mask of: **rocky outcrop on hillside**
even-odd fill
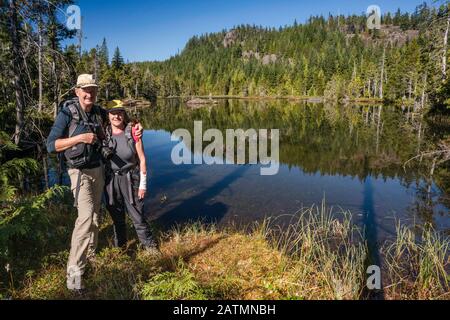
[[[277,55],[275,54],[268,54],[270,55],[265,55],[262,59],[263,66],[264,65],[266,65],[271,63],[275,63],[277,60]]]
[[[226,48],[234,44],[237,38],[237,34],[235,30],[230,30],[232,31],[227,32],[224,38],[223,42],[223,46]]]
[[[403,31],[399,26],[387,25],[389,26],[383,26],[381,30],[382,38],[385,38],[386,41],[393,45],[400,45],[400,46],[411,40],[418,38],[419,34],[419,30],[407,30]]]
[[[275,54],[265,54],[265,55],[258,53],[260,52],[255,52],[251,50],[247,51],[243,51],[242,53],[242,57],[244,60],[248,60],[252,58],[253,58],[259,61],[264,65],[267,65],[271,63],[276,63],[278,60],[278,56]]]
[[[367,46],[372,45],[380,45],[401,46],[410,41],[419,37],[419,30],[402,30],[400,26],[388,25],[383,25],[379,31],[379,35],[375,37],[371,34],[365,31],[363,26],[356,27],[353,25],[342,25],[339,30],[345,34],[348,46],[350,40],[355,37],[359,37]],[[264,65],[267,65],[279,62],[283,63],[284,62],[292,66],[296,62],[291,58],[283,57],[283,55],[278,53],[266,53],[250,50],[242,51],[241,58],[245,61],[250,61],[251,59],[255,59]],[[232,30],[226,33],[222,43],[225,49],[235,45],[239,45],[243,46],[245,41],[238,42],[238,31]]]
[[[271,54],[263,54],[259,52],[251,50],[243,51],[241,57],[245,60],[249,60],[253,58],[259,61],[264,65],[267,65],[272,63],[276,63],[279,59],[278,55],[273,53]],[[234,45],[240,45],[236,42],[238,38],[236,30],[232,30],[226,33],[222,43],[224,48],[228,48]],[[245,44],[241,41],[241,45]]]
[[[402,30],[400,26],[388,25],[383,25],[380,30],[379,34],[380,34],[379,38],[375,38],[371,35],[367,33],[361,33],[357,34],[353,33],[347,33],[346,36],[347,40],[349,40],[356,36],[360,37],[366,45],[373,44],[377,45],[380,44],[387,44],[393,46],[401,46],[408,42],[418,38],[419,34],[419,30]]]

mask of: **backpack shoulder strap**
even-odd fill
[[[107,125],[104,129],[105,139],[106,144],[107,144],[111,141],[112,131],[111,125]]]
[[[128,124],[127,125],[125,129],[125,135],[127,138],[128,139],[133,139],[132,134],[132,127],[130,123]]]
[[[133,138],[132,131],[132,126],[129,122],[125,129],[125,135],[127,139],[128,143],[128,144],[135,154],[137,152],[136,149],[136,144]]]
[[[67,107],[71,113],[72,119],[69,126],[69,137],[72,137],[77,127],[80,123],[80,113],[75,100],[67,100],[69,101],[65,102],[64,107]]]
[[[94,105],[92,110],[95,115],[96,120],[99,125],[102,126],[105,122],[104,115],[103,117],[101,109],[98,105]]]

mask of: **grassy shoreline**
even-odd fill
[[[296,102],[321,103],[327,102],[324,97],[320,96],[244,96],[227,96],[223,95],[209,96],[196,95],[194,96],[172,96],[164,97],[160,96],[156,99],[175,99],[182,100],[186,102],[193,99],[198,99],[203,100],[201,103],[190,105],[194,107],[201,107],[211,105],[208,101],[211,100],[215,103],[219,100],[231,99],[251,101],[269,101],[286,100]],[[131,110],[135,110],[152,106],[151,102],[143,98],[124,98],[125,106]],[[355,99],[350,99],[343,101],[335,102],[335,103],[367,105],[367,106],[378,105],[384,103],[384,100],[376,98],[357,98]],[[106,100],[101,102],[106,103]]]
[[[26,273],[22,280],[16,279],[15,286],[2,296],[17,299],[223,299],[230,300],[253,299],[292,299],[297,300],[320,299],[368,299],[365,288],[368,249],[362,231],[352,224],[350,212],[336,212],[322,204],[321,206],[303,209],[292,218],[292,222],[286,230],[277,228],[276,219],[268,219],[243,231],[231,228],[218,229],[213,225],[206,226],[195,222],[160,235],[162,258],[154,259],[138,248],[134,240],[130,241],[128,251],[111,248],[111,223],[108,218],[101,226],[102,239],[95,263],[91,264],[86,275],[88,294],[83,297],[72,296],[65,288],[65,267],[68,251],[56,251],[43,257],[37,269]],[[449,252],[449,238],[438,234],[428,228],[424,229],[420,240],[407,228],[399,226],[397,240],[384,245],[380,251],[386,261],[383,271],[384,298],[389,299],[450,299],[448,282]],[[66,231],[70,233],[71,226],[67,226]]]

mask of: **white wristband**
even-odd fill
[[[144,190],[148,189],[147,188],[147,174],[146,174],[142,172],[140,172],[140,180],[139,189]]]

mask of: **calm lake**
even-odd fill
[[[450,189],[447,172],[438,167],[430,177],[431,161],[411,161],[404,170],[403,164],[409,159],[447,133],[443,129],[436,130],[406,108],[387,106],[374,106],[311,104],[303,102],[283,100],[252,101],[248,100],[219,100],[218,104],[193,109],[176,99],[159,99],[154,107],[143,109],[139,116],[147,129],[144,135],[144,141],[150,175],[150,191],[146,201],[146,216],[159,225],[167,227],[177,223],[200,220],[207,222],[216,222],[220,225],[234,224],[246,224],[269,217],[295,214],[300,208],[321,204],[324,198],[327,206],[334,207],[337,212],[342,209],[352,211],[355,222],[365,227],[379,240],[394,235],[397,221],[410,225],[432,223],[436,229],[446,232],[450,231],[450,196],[443,191]],[[203,121],[203,130],[217,128],[225,134],[225,129],[280,129],[280,165],[278,174],[271,176],[260,176],[260,165],[183,165],[175,165],[171,160],[171,151],[178,141],[171,141],[171,133],[178,128],[185,128],[193,134],[195,120]]]

